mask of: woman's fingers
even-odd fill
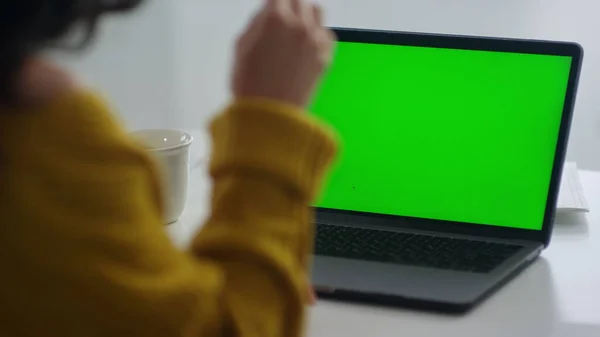
[[[324,22],[324,17],[322,8],[318,5],[317,4],[313,4],[311,5],[312,13],[315,23],[319,26],[323,26]]]
[[[312,4],[308,3],[307,1],[299,0],[293,0],[298,2],[298,13],[297,11],[298,18],[306,27],[310,29],[314,29],[316,24],[313,11],[312,8]]]
[[[308,294],[309,301],[309,305],[315,305],[317,301],[317,296],[314,288],[312,287],[310,287],[309,290],[309,296]]]
[[[288,0],[290,3],[291,8],[294,14],[298,15],[296,16],[300,16],[303,10],[302,6],[303,8],[305,1],[303,0]]]
[[[295,5],[292,1],[296,2],[297,1],[301,2],[303,0],[265,0],[267,1],[265,7],[266,11],[273,11],[278,13],[288,15],[286,14],[293,13],[293,8]]]
[[[325,64],[329,64],[333,56],[333,52],[335,41],[337,38],[333,32],[329,29],[325,28],[321,28],[319,34],[318,43],[320,47],[320,56],[322,60]]]

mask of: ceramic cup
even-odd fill
[[[186,205],[188,188],[189,174],[189,165],[190,147],[193,141],[193,137],[186,133],[178,130],[158,129],[150,129],[146,130],[139,130],[132,133],[133,138],[140,142],[146,149],[157,161],[163,176],[163,192],[165,199],[165,223],[170,224],[176,222],[182,214]]]

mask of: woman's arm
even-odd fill
[[[236,102],[215,121],[212,128],[214,149],[211,171],[214,181],[212,216],[188,253],[176,250],[165,234],[161,218],[160,193],[154,166],[144,152],[133,144],[111,118],[102,102],[91,94],[68,94],[47,107],[28,114],[16,114],[7,122],[14,126],[5,140],[21,140],[9,153],[10,197],[4,205],[15,215],[8,226],[3,226],[6,254],[12,275],[0,282],[3,301],[12,312],[21,314],[16,322],[7,323],[18,334],[54,329],[63,335],[162,336],[299,336],[301,331],[306,290],[305,276],[311,238],[311,212],[308,205],[334,152],[334,143],[323,130],[288,106],[261,100]]]
[[[231,275],[240,282],[231,291],[231,307],[240,310],[239,315],[233,315],[235,325],[243,330],[250,329],[258,322],[272,325],[261,335],[280,334],[290,335],[301,330],[306,288],[305,282],[307,259],[312,249],[312,210],[307,206],[319,191],[320,181],[333,155],[335,147],[331,137],[313,122],[291,107],[259,100],[236,103],[213,123],[214,153],[210,171],[215,180],[212,216],[193,248],[205,256],[217,256],[240,266],[246,264],[245,270],[232,268]],[[280,322],[271,318],[273,313],[286,314]],[[250,281],[251,270],[255,271],[256,279]],[[260,264],[259,268],[247,266],[252,262]],[[239,247],[238,252],[234,251],[233,247]]]
[[[326,168],[333,155],[335,147],[329,135],[293,107],[262,100],[247,100],[233,105],[213,123],[214,154],[211,164],[211,173],[215,181],[211,219],[195,242],[194,250],[204,256],[216,257],[240,266],[245,264],[244,273],[237,269],[231,269],[239,283],[231,292],[231,304],[240,314],[233,317],[236,326],[250,328],[258,322],[269,326],[269,332],[260,335],[294,335],[290,332],[300,330],[307,292],[306,275],[307,259],[312,249],[313,212],[308,206],[315,196]],[[270,318],[275,312],[283,315],[279,322]],[[247,275],[254,275],[250,281]]]
[[[64,336],[299,336],[302,328],[307,259],[311,240],[311,213],[308,207],[335,149],[331,137],[295,107],[305,106],[331,55],[332,33],[323,27],[319,8],[301,0],[267,0],[238,43],[231,90],[237,101],[212,124],[214,152],[210,170],[214,181],[212,216],[189,252],[178,251],[166,237],[162,223],[161,195],[153,162],[135,145],[111,118],[103,102],[90,95],[80,93],[71,80],[57,81],[60,70],[25,72],[17,88],[20,110],[0,115],[0,150],[2,162],[0,174],[0,211],[6,224],[0,236],[0,265],[7,271],[0,280],[0,331],[17,336],[57,334]]]

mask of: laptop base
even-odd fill
[[[485,275],[388,264],[350,260],[320,256],[316,256],[313,272],[313,283],[319,288],[335,289],[335,291],[316,291],[321,299],[380,305],[452,314],[463,314],[468,312],[516,276],[537,259],[542,248],[528,247],[491,273]]]

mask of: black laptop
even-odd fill
[[[323,297],[373,302],[455,312],[467,311],[535,260],[550,241],[557,198],[583,53],[582,48],[574,43],[344,29],[335,29],[338,39],[334,60],[317,93],[311,108],[312,113],[331,124],[339,133],[343,148],[317,202],[317,224],[313,281]]]

